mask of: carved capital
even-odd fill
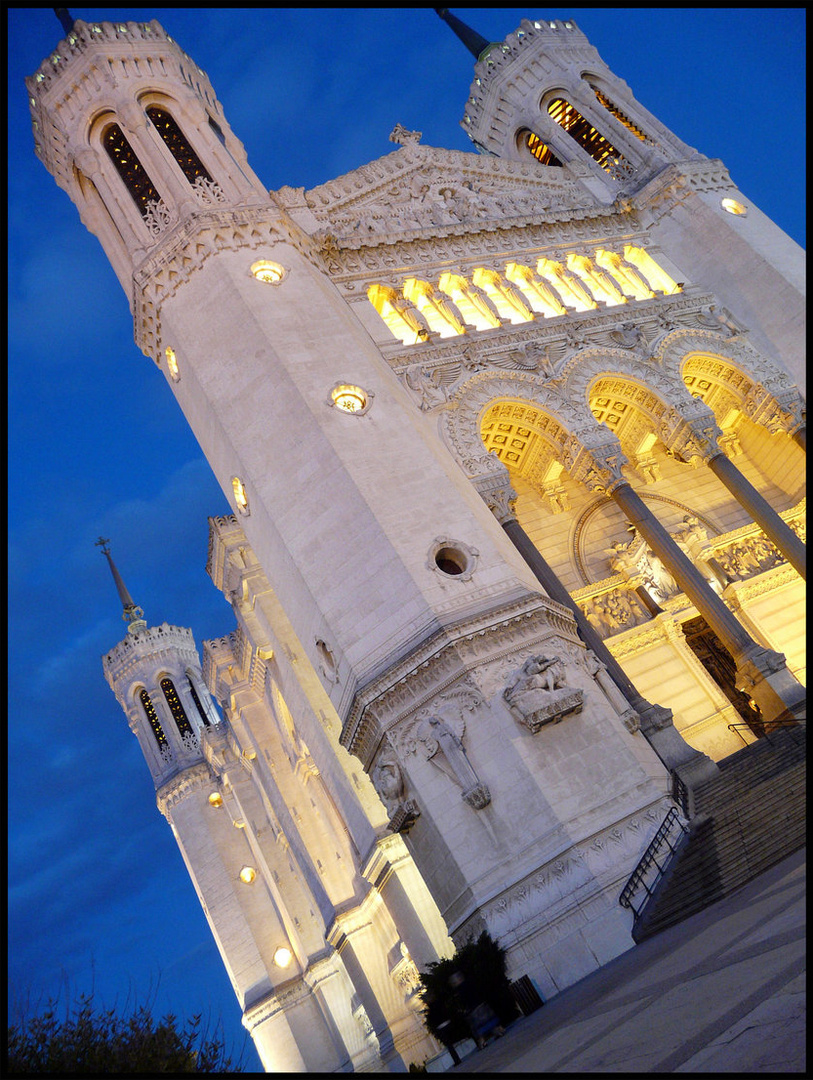
[[[714,420],[713,414],[709,412],[689,420],[681,420],[677,428],[664,441],[669,451],[680,460],[697,465],[706,464],[713,458],[723,453],[717,440],[723,434]]]
[[[617,441],[594,447],[586,447],[579,442],[579,448],[571,448],[571,444],[578,441],[573,437],[566,447],[566,455],[572,460],[565,464],[572,478],[582,483],[591,490],[599,494],[610,495],[619,485],[629,483],[623,474],[622,469],[628,462]]]
[[[517,518],[514,509],[514,503],[518,496],[511,484],[508,469],[497,459],[495,454],[491,454],[496,468],[491,474],[479,476],[473,480],[473,484],[484,501],[501,525]]]

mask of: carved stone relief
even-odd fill
[[[373,784],[386,808],[390,818],[388,828],[394,832],[406,832],[420,815],[420,811],[415,800],[407,796],[408,785],[395,753],[390,744],[386,741],[371,775]]]
[[[528,658],[520,669],[516,671],[503,692],[503,697],[512,715],[535,735],[544,724],[559,723],[567,714],[580,712],[583,704],[583,690],[569,688],[565,682],[565,665],[560,657],[539,654]]]

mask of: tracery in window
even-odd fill
[[[519,145],[526,147],[533,157],[543,165],[556,166],[561,167],[563,163],[559,160],[550,148],[535,133],[528,129],[522,129],[517,136],[517,141]]]
[[[568,102],[561,98],[556,98],[547,105],[547,110],[553,120],[558,124],[606,171],[612,174],[617,173],[619,169],[628,169],[629,165],[623,155]]]
[[[189,183],[193,185],[199,176],[212,183],[212,178],[201,162],[172,116],[164,110],[157,106],[149,106],[146,111],[148,116],[180,167]]]
[[[187,717],[171,679],[165,677],[160,681],[160,686],[181,735],[194,734],[193,729]]]
[[[647,138],[644,132],[617,107],[597,86],[592,83],[588,83],[601,105],[640,140],[646,142]]]
[[[142,689],[138,695],[159,747],[159,749],[163,749],[167,744],[167,740],[161,724],[148,693],[146,689]]]
[[[149,204],[160,202],[160,195],[138,159],[134,151],[118,124],[113,123],[105,129],[102,141],[105,149],[142,215],[147,216]]]

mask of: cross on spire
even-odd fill
[[[147,624],[143,617],[143,610],[134,603],[112,559],[109,548],[110,539],[99,537],[94,545],[101,547],[103,553],[107,558],[119,596],[123,606],[123,620],[128,622],[128,633],[136,633],[146,628]]]

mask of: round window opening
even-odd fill
[[[443,547],[435,554],[435,562],[437,566],[442,572],[455,576],[463,574],[466,570],[468,561],[463,553],[451,547]]]

